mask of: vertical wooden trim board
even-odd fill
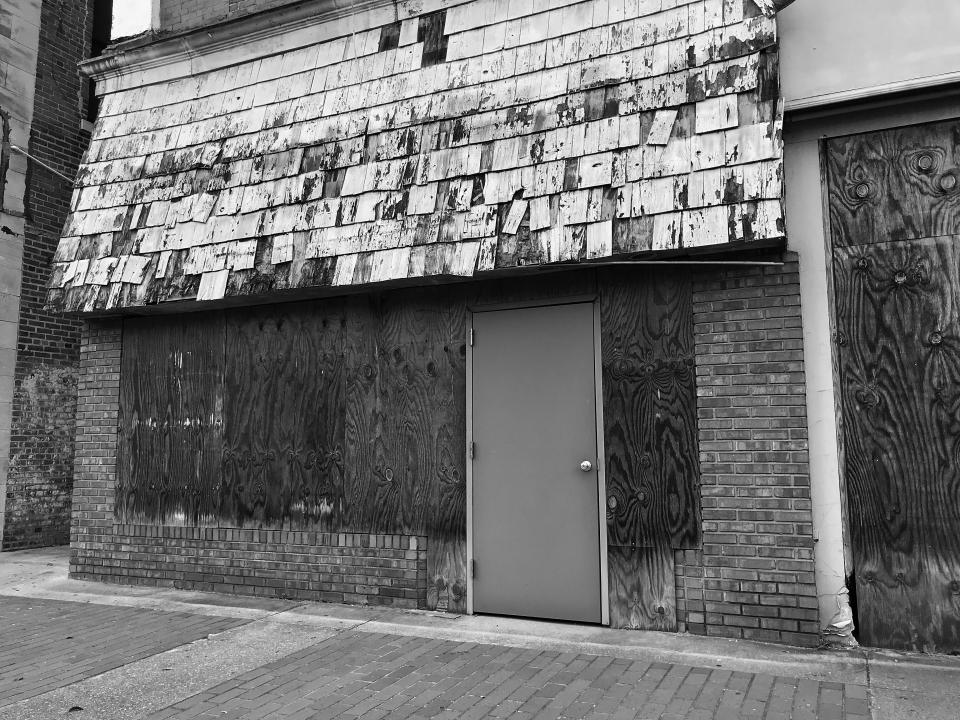
[[[836,291],[834,275],[832,271],[832,257],[833,251],[830,227],[830,202],[827,142],[824,138],[817,143],[820,177],[820,184],[822,209],[821,228],[824,238],[825,254],[825,270],[827,291],[828,321],[829,338],[837,338]],[[832,341],[830,345],[830,351],[834,393],[833,400],[837,449],[837,472],[841,473],[845,463],[842,397],[837,390],[841,387],[840,378],[840,356],[838,344]],[[848,574],[853,567],[853,553],[848,522],[841,522],[842,549],[845,568]],[[838,479],[840,502],[840,510],[843,519],[849,517],[847,491],[846,484]]]
[[[606,472],[604,434],[604,420],[602,370],[602,345],[600,299],[593,302],[594,318],[594,374],[597,439],[597,452],[596,456],[598,491],[598,522],[600,537],[599,547],[600,551],[601,613],[601,625],[610,626],[609,569],[608,564],[608,542],[606,516]]]
[[[467,614],[473,614],[474,593],[473,570],[474,557],[473,550],[473,465],[472,458],[473,428],[473,313],[467,310],[466,326],[467,330],[466,345],[466,444],[467,451],[466,474],[466,507],[467,529],[466,535],[467,563],[466,583],[467,587]]]

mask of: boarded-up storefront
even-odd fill
[[[50,280],[49,304],[86,317],[72,572],[78,577],[395,606],[526,615],[812,644],[817,636],[796,258],[783,250],[781,121],[774,18],[754,2],[509,4],[480,0],[464,3],[372,3],[352,12],[318,1],[145,46],[132,46],[90,68],[103,84],[102,110]]]

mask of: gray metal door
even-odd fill
[[[475,454],[473,461],[473,503],[474,609],[478,612],[591,622],[601,622],[600,551],[597,462],[594,320],[592,303],[561,305],[474,313],[472,417]]]

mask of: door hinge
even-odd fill
[[[470,459],[474,459],[476,451],[476,446],[474,442],[470,442],[468,448],[468,454]]]
[[[469,344],[471,347],[474,346],[475,338],[475,332],[473,328],[472,327],[469,331]]]
[[[471,578],[474,579],[476,578],[476,560],[472,558],[470,563],[471,569]]]

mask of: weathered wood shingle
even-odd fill
[[[353,285],[438,275],[466,275],[520,265],[595,260],[622,254],[782,237],[782,114],[777,96],[775,19],[764,15],[755,0],[528,0],[475,0],[420,17],[409,16],[389,32],[379,27],[196,75],[140,87],[118,88],[105,96],[85,164],[81,169],[50,282],[49,305],[71,312],[90,312],[182,299],[208,300],[318,285]]]

